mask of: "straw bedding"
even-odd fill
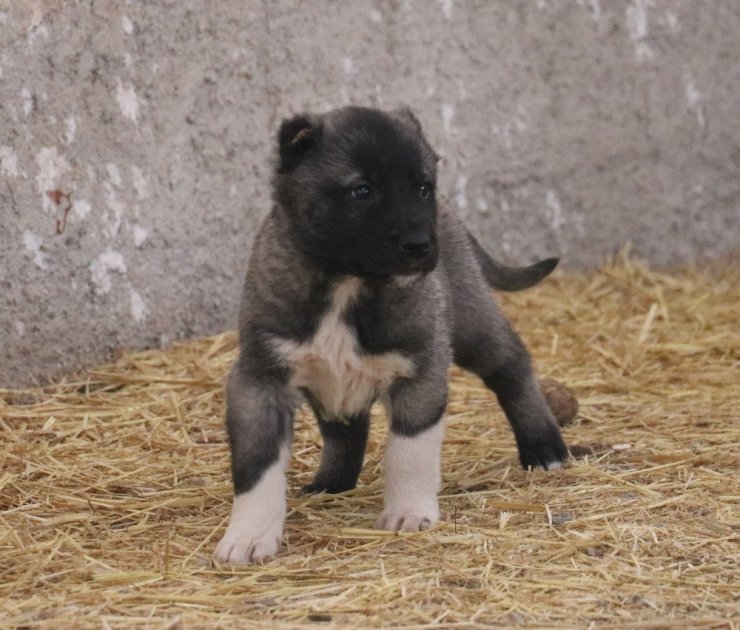
[[[739,627],[740,378],[740,268],[731,265],[721,270],[660,275],[627,259],[588,275],[559,274],[530,292],[501,296],[504,307],[531,348],[540,374],[566,382],[580,397],[580,415],[564,430],[574,458],[568,467],[552,474],[519,470],[513,438],[494,399],[475,378],[453,369],[443,461],[442,521],[433,531],[399,536],[370,529],[382,503],[381,458],[385,428],[381,417],[375,423],[359,488],[343,495],[302,497],[297,492],[317,467],[319,434],[305,412],[299,415],[289,477],[289,511],[284,548],[273,563],[252,567],[214,566],[210,556],[228,518],[231,495],[223,420],[222,381],[236,353],[233,333],[180,344],[166,350],[127,354],[113,363],[41,388],[0,393],[0,626],[55,627],[242,627],[495,626],[660,628],[680,626],[722,628]]]

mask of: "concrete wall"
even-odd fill
[[[737,126],[740,109],[740,3],[735,0],[509,0],[227,1],[163,0],[148,3],[128,1],[0,0],[0,385],[13,386],[47,378],[83,364],[106,358],[114,348],[158,345],[183,336],[217,331],[234,324],[240,283],[254,230],[270,203],[269,180],[273,136],[282,116],[303,110],[322,110],[349,103],[391,107],[407,103],[417,112],[444,161],[441,188],[495,254],[514,263],[557,253],[571,266],[593,266],[630,240],[635,252],[663,265],[740,248],[740,133]]]

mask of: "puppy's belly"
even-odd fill
[[[332,306],[324,316],[313,338],[309,342],[299,343],[284,339],[274,339],[274,346],[278,354],[292,371],[291,385],[300,389],[308,390],[313,398],[322,408],[327,418],[340,420],[348,416],[367,410],[374,399],[385,392],[397,378],[412,376],[414,367],[412,361],[397,352],[369,355],[358,352],[358,343],[355,333],[342,319],[342,314],[362,289],[359,280],[352,278],[336,285],[332,293]]]

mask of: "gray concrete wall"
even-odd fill
[[[540,255],[560,254],[568,266],[593,266],[630,240],[634,251],[660,265],[720,254],[740,247],[740,62],[740,3],[735,0],[542,0],[194,1],[127,2],[43,0],[0,1],[0,385],[13,386],[44,379],[108,356],[115,348],[159,345],[183,336],[217,331],[234,324],[240,283],[254,230],[269,205],[270,158],[274,133],[282,116],[303,110],[322,110],[349,103],[389,107],[408,103],[417,113],[444,160],[440,187],[494,253],[511,262],[526,262]]]

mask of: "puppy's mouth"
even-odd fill
[[[426,273],[433,271],[437,264],[438,256],[436,255],[429,255],[421,259],[413,258],[406,259],[400,269],[396,273],[400,275]]]
[[[360,263],[355,265],[355,275],[371,278],[382,279],[387,279],[394,276],[411,276],[428,273],[432,271],[436,268],[438,260],[438,256],[436,252],[423,258],[414,258],[408,257],[389,265],[386,260],[375,264]]]

